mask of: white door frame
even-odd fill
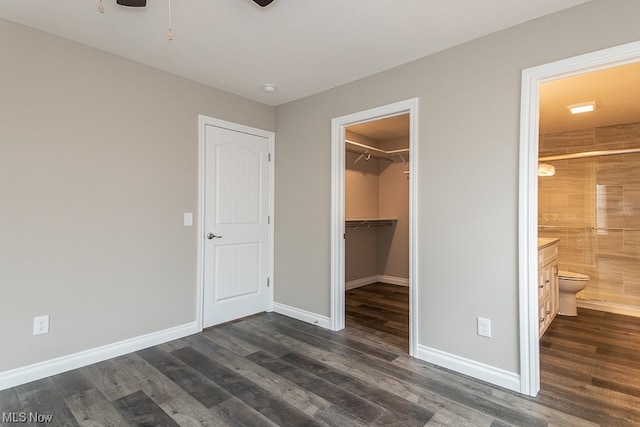
[[[332,119],[332,170],[331,191],[332,195],[331,216],[331,311],[330,328],[335,331],[343,329],[345,325],[345,244],[344,240],[345,222],[345,130],[348,126],[409,113],[410,133],[409,144],[411,160],[409,164],[410,195],[409,199],[409,243],[410,247],[409,266],[409,352],[411,356],[417,355],[417,336],[418,312],[417,307],[418,291],[418,228],[417,224],[418,202],[418,97],[407,100],[339,117]]]
[[[544,82],[640,61],[640,42],[634,42],[554,62],[523,70],[522,75],[521,101],[519,181],[519,294],[520,334],[520,392],[535,397],[540,389],[540,365],[538,327],[537,271],[538,267],[537,254],[537,245],[538,187],[537,176],[539,125],[539,85]]]
[[[198,196],[197,219],[197,266],[196,317],[197,328],[200,332],[203,328],[204,310],[204,247],[205,231],[204,227],[205,185],[205,127],[209,125],[266,138],[268,140],[270,157],[269,166],[269,207],[268,256],[267,266],[269,281],[269,286],[267,290],[267,311],[273,311],[274,296],[274,195],[275,133],[202,115],[198,115]]]

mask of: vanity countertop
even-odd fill
[[[555,243],[559,242],[560,238],[543,238],[539,237],[538,240],[538,249],[542,249],[547,247]]]

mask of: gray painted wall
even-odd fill
[[[330,313],[330,221],[331,145],[330,124],[331,118],[410,98],[419,97],[419,156],[411,158],[419,164],[419,283],[419,344],[517,373],[519,368],[517,245],[519,120],[521,71],[526,68],[640,39],[640,28],[637,24],[640,3],[635,0],[598,0],[485,37],[385,72],[277,108],[276,225],[276,301],[325,316]],[[476,336],[476,316],[488,317],[493,323],[493,339]]]
[[[198,84],[91,48],[5,21],[0,19],[0,101],[0,343],[0,372],[195,321],[196,291],[196,227],[183,227],[183,212],[197,212],[197,181],[198,113],[272,131],[276,128],[274,108]],[[32,337],[33,316],[50,314],[50,334]]]

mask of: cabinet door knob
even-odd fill
[[[544,323],[544,317],[543,317],[541,318],[540,319],[541,324],[543,321]]]

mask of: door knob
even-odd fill
[[[222,236],[220,235],[216,235],[212,233],[208,233],[206,237],[210,240],[214,238],[222,238]]]

